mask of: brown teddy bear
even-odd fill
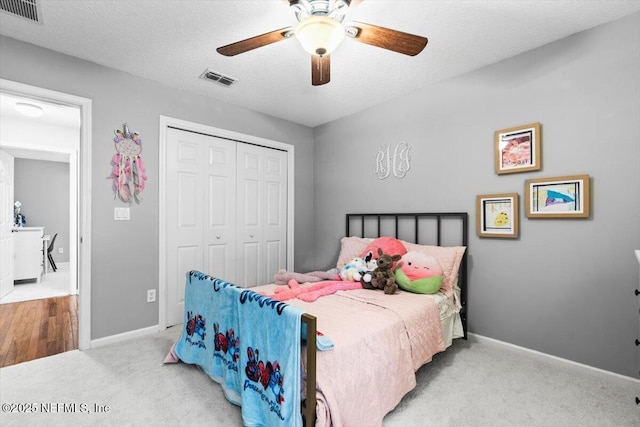
[[[363,282],[363,287],[367,289],[383,289],[385,294],[394,294],[398,288],[393,269],[393,264],[401,259],[401,255],[393,255],[393,256],[383,253],[382,249],[378,248],[377,268],[372,273],[372,277],[370,282],[370,286],[366,286]]]

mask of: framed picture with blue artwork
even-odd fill
[[[525,182],[525,200],[526,214],[528,218],[588,218],[590,214],[590,175],[572,175],[548,178],[530,179]]]

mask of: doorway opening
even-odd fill
[[[78,346],[81,351],[91,348],[91,320],[91,224],[90,215],[91,197],[91,99],[84,98],[12,81],[0,79],[0,98],[17,97],[32,101],[41,105],[59,106],[78,111],[79,123],[75,131],[75,145],[69,141],[52,141],[48,139],[35,142],[27,138],[22,127],[22,133],[6,125],[9,121],[5,120],[11,113],[2,106],[3,126],[0,135],[0,148],[20,158],[25,158],[69,162],[69,233],[68,244],[70,293],[78,294]]]

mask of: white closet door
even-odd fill
[[[236,281],[236,265],[235,261],[236,243],[236,142],[214,137],[206,136],[208,143],[205,148],[207,157],[205,192],[205,212],[204,247],[205,251],[204,268],[203,272],[231,283]]]
[[[13,212],[14,200],[14,188],[13,184],[14,170],[14,157],[2,150],[0,150],[0,298],[12,292],[14,287],[14,254],[12,229],[14,221]]]
[[[261,147],[249,144],[239,143],[237,151],[238,157],[237,184],[238,182],[237,231],[238,245],[237,249],[238,267],[237,282],[239,286],[249,287],[273,282],[274,274],[281,268],[286,268],[287,232],[287,152]]]
[[[185,281],[187,272],[194,269],[233,282],[235,269],[234,259],[235,255],[235,207],[234,201],[235,184],[236,146],[235,142],[200,134],[169,128],[167,132],[167,267],[167,326],[183,323]]]

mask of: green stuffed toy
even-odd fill
[[[400,267],[395,270],[395,274],[396,282],[401,289],[411,292],[421,294],[433,294],[439,291],[443,280],[443,271],[436,258],[417,251],[410,251],[401,257]]]

